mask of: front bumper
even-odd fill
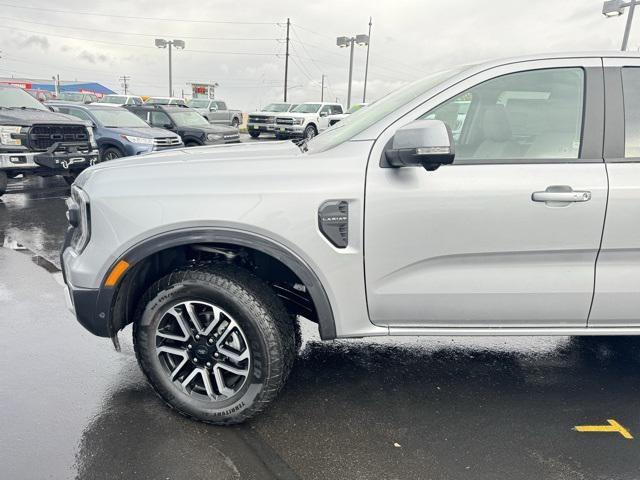
[[[54,171],[65,172],[81,170],[99,162],[99,155],[97,150],[72,152],[56,152],[55,146],[44,152],[32,152],[0,153],[0,169],[7,170],[33,170],[43,168]]]
[[[67,259],[74,255],[69,247],[73,230],[70,226],[65,234],[65,238],[60,257],[63,277],[65,283],[64,290],[65,297],[69,310],[75,315],[78,322],[90,332],[96,336],[105,337],[112,337],[109,326],[110,324],[110,315],[112,296],[112,291],[106,292],[99,289],[91,289],[79,288],[72,285],[66,273],[66,267]]]
[[[253,123],[248,123],[247,126],[247,132],[256,131],[267,133],[274,133],[276,129],[276,128],[275,124]]]
[[[297,137],[302,137],[304,132],[304,125],[276,125],[275,133],[282,136]]]

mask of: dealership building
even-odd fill
[[[97,82],[71,81],[67,81],[59,80],[59,92],[71,92],[92,93],[99,96],[117,93]],[[44,90],[52,92],[56,92],[56,87],[53,79],[8,78],[4,78],[0,77],[0,85],[10,85],[29,90]]]

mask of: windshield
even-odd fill
[[[195,126],[210,126],[209,122],[201,115],[194,111],[184,110],[186,111],[181,111],[171,112],[171,116],[173,120],[176,125],[184,127]]]
[[[208,108],[210,100],[206,99],[193,99],[188,102],[188,106],[195,108]]]
[[[313,113],[317,112],[320,108],[322,104],[316,103],[312,103],[314,104],[301,104],[296,107],[292,112],[299,113]]]
[[[262,109],[262,111],[267,112],[287,112],[289,109],[290,105],[287,103],[271,103]]]
[[[391,93],[379,100],[353,113],[308,142],[308,152],[321,152],[332,148],[352,138],[366,129],[434,87],[446,79],[455,75],[469,68],[469,64],[453,69],[439,72],[414,82]]]
[[[102,103],[115,104],[123,105],[127,102],[127,97],[123,96],[107,95],[100,99],[98,103]]]
[[[22,89],[14,88],[0,88],[0,107],[9,108],[31,108],[41,110],[49,110],[37,100]]]
[[[81,93],[74,93],[64,92],[59,94],[57,98],[60,100],[75,102],[82,102],[84,99],[84,95]]]
[[[149,125],[130,111],[118,108],[104,107],[103,108],[90,110],[96,119],[103,125],[108,128],[132,128],[149,127]]]

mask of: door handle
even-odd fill
[[[591,191],[575,191],[569,186],[550,186],[544,191],[533,192],[531,196],[532,201],[550,203],[565,204],[577,202],[585,202],[591,199]]]

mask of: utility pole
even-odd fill
[[[321,102],[325,101],[324,100],[324,91],[325,87],[324,84],[325,74],[322,74],[321,83]]]
[[[636,2],[635,0],[631,0],[629,7],[628,16],[623,39],[621,50],[626,51],[627,49],[628,41],[632,23]]]
[[[124,95],[127,95],[128,93],[128,82],[131,78],[130,76],[124,75],[118,78],[122,82],[121,84],[123,87],[124,91]]]
[[[367,44],[367,53],[366,57],[365,76],[364,81],[363,98],[363,103],[366,103],[366,91],[367,87],[368,71],[369,58],[370,44],[371,31],[372,23],[372,18],[370,15],[369,23],[369,27],[368,34],[369,40]]]
[[[287,100],[287,92],[288,70],[289,53],[290,33],[290,18],[287,18],[286,31],[286,42],[285,65],[284,88],[284,102],[288,101]]]
[[[169,97],[173,97],[172,78],[172,48],[183,49],[185,48],[185,41],[176,39],[172,40],[169,40],[157,38],[155,41],[155,46],[159,48],[168,48],[169,68]]]

